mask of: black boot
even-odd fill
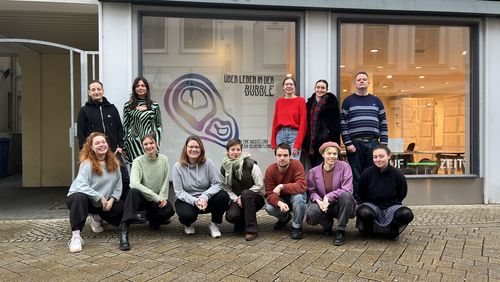
[[[337,232],[335,238],[333,242],[334,245],[339,246],[345,244],[345,231],[341,230],[337,230]]]
[[[121,225],[119,249],[123,251],[127,251],[130,250],[130,246],[128,238],[129,223],[127,222],[123,222]]]

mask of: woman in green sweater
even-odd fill
[[[150,228],[154,230],[159,229],[160,225],[166,223],[175,213],[173,207],[167,200],[169,191],[169,179],[168,181],[169,167],[168,158],[164,155],[158,153],[156,140],[154,135],[145,135],[142,139],[142,145],[144,154],[133,160],[130,178],[130,189],[125,202],[123,217],[121,226],[120,243],[119,248],[123,251],[129,250],[130,246],[128,238],[128,231],[130,223],[135,219],[135,213],[139,210],[146,210]]]

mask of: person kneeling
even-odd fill
[[[350,166],[345,162],[337,160],[340,154],[340,146],[334,142],[326,142],[318,149],[323,158],[324,162],[309,171],[307,185],[307,189],[310,201],[306,210],[306,223],[313,225],[319,224],[323,227],[324,233],[328,235],[332,234],[333,219],[338,218],[336,235],[333,244],[338,246],[345,244],[345,232],[347,223],[350,217],[354,216],[355,201],[352,192],[353,188],[352,181],[352,174]]]
[[[71,185],[67,197],[67,206],[70,212],[70,221],[72,232],[72,236],[68,244],[71,253],[82,251],[82,246],[84,242],[80,236],[80,232],[84,227],[87,217],[91,213],[97,215],[112,225],[118,226],[122,217],[123,207],[123,203],[119,201],[122,191],[122,180],[118,161],[115,156],[109,149],[106,137],[103,133],[95,132],[87,137],[80,154],[80,165],[78,175]]]
[[[129,226],[136,218],[136,212],[139,210],[145,210],[147,214],[147,218],[149,222],[149,227],[154,230],[159,229],[161,224],[167,223],[175,213],[173,207],[168,201],[169,185],[168,175],[169,171],[169,165],[167,156],[158,153],[157,143],[154,135],[145,135],[142,139],[142,145],[144,154],[134,159],[132,164],[130,184],[131,188],[125,201],[123,218],[121,224],[120,244],[119,247],[122,251],[130,250],[130,246],[128,238]]]
[[[359,192],[360,204],[357,209],[358,229],[363,233],[370,234],[377,230],[388,230],[390,239],[397,239],[399,235],[414,218],[413,212],[409,208],[402,205],[403,200],[407,194],[407,184],[405,176],[397,169],[390,165],[391,151],[386,145],[378,145],[373,150],[373,161],[375,166],[369,167],[362,173],[359,185]]]
[[[223,187],[227,192],[232,200],[226,213],[226,220],[234,225],[234,231],[237,233],[245,232],[244,237],[246,241],[251,241],[257,238],[258,233],[256,213],[264,206],[265,202],[264,198],[265,192],[263,182],[262,172],[250,155],[242,152],[243,143],[238,139],[232,139],[226,144],[227,155],[223,160],[221,170],[223,177]]]
[[[193,135],[187,138],[180,157],[179,161],[175,163],[172,176],[174,189],[176,196],[175,207],[180,223],[184,225],[184,232],[189,235],[196,233],[193,223],[197,220],[199,214],[211,213],[211,221],[208,228],[210,233],[213,238],[218,238],[222,236],[218,225],[222,223],[223,216],[228,207],[230,199],[228,194],[221,189],[222,181],[214,163],[205,156],[205,148],[200,137]]]
[[[265,209],[268,214],[279,219],[274,226],[274,230],[282,230],[293,217],[292,226],[291,238],[296,240],[303,239],[302,225],[304,217],[306,205],[306,184],[304,168],[299,160],[294,159],[290,159],[291,153],[291,147],[285,143],[280,143],[275,150],[276,163],[269,165],[265,172],[264,183],[268,203],[265,205]]]

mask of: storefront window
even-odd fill
[[[370,92],[379,97],[385,105],[389,131],[389,146],[394,153],[393,164],[407,174],[470,174],[469,157],[470,114],[470,28],[463,26],[398,25],[342,23],[340,43],[340,86],[341,100],[355,91],[353,82],[355,73],[359,71],[365,71],[370,75],[371,85]]]
[[[159,150],[168,155],[171,160],[177,160],[187,136],[193,134],[201,136],[207,149],[208,157],[219,163],[223,158],[227,141],[234,137],[242,140],[246,151],[250,152],[263,168],[274,160],[269,147],[275,100],[282,95],[282,81],[287,74],[295,75],[296,57],[295,21],[261,21],[142,16],[142,60],[143,74],[150,83],[153,99],[161,103],[164,133]],[[149,38],[159,38],[155,44],[148,42]],[[166,51],[158,52],[161,48]]]

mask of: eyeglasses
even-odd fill
[[[200,149],[200,147],[198,146],[187,146],[188,149]]]

